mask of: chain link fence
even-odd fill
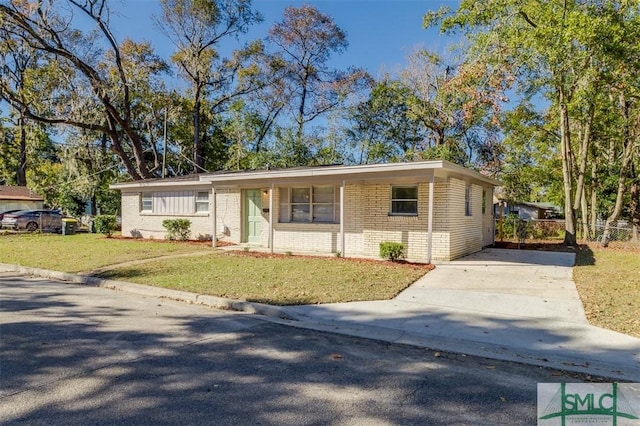
[[[513,215],[508,215],[502,219],[502,238],[506,240],[517,241],[522,243],[528,240],[562,240],[564,236],[565,223],[564,220],[525,220]],[[640,242],[633,239],[634,235],[632,226],[627,221],[618,221],[610,225],[609,230],[609,241],[622,243],[631,246],[640,246]],[[595,231],[586,236],[578,235],[578,241],[597,242],[601,242],[604,234],[605,226],[604,221],[596,223]],[[500,221],[496,219],[496,240],[499,241],[500,237]],[[580,228],[582,224],[576,224]]]
[[[613,222],[609,228],[609,241],[633,242],[633,227],[624,221]],[[589,225],[586,231],[583,229],[584,225],[578,222],[577,227],[578,235],[582,236],[583,241],[601,242],[604,234],[604,223],[597,223],[594,230]]]
[[[522,241],[528,239],[545,240],[560,239],[564,237],[564,220],[527,220],[521,219],[517,216],[513,215],[508,215],[502,221],[502,238],[510,240],[517,240]],[[496,238],[500,239],[500,221],[496,220]]]

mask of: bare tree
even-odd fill
[[[328,61],[332,54],[339,54],[345,51],[348,45],[346,35],[329,16],[323,14],[311,6],[305,5],[299,8],[289,7],[285,9],[283,20],[272,27],[269,31],[269,40],[280,48],[278,53],[287,69],[285,81],[288,87],[284,92],[290,96],[289,103],[296,127],[295,132],[296,143],[302,144],[305,124],[334,109],[342,104],[349,94],[358,90],[368,83],[368,74],[361,69],[350,69],[345,72],[329,68]]]
[[[204,170],[204,163],[202,141],[202,99],[212,92],[220,94],[218,103],[247,92],[247,87],[237,86],[229,91],[235,75],[242,66],[241,54],[228,59],[221,58],[217,49],[220,41],[246,33],[250,25],[262,21],[260,15],[252,9],[250,0],[162,0],[162,18],[156,18],[156,24],[168,37],[177,48],[171,60],[177,64],[180,72],[191,85],[193,100],[192,120],[193,124],[193,158],[194,172],[198,173]],[[254,44],[248,50],[261,48]]]

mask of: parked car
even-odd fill
[[[24,209],[15,209],[13,210],[8,210],[1,212],[0,213],[0,221],[2,220],[5,214],[14,213],[18,212]]]
[[[36,230],[59,232],[62,230],[62,214],[57,210],[24,210],[5,214],[0,223],[3,229],[24,230],[31,232],[38,231]]]

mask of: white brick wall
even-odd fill
[[[471,216],[465,216],[465,193],[466,183],[458,179],[450,178],[449,183],[449,209],[448,213],[450,225],[450,258],[453,259],[482,250],[482,187],[475,185],[471,185]]]
[[[363,254],[370,256],[379,256],[379,244],[384,241],[402,242],[405,246],[407,259],[414,261],[428,261],[428,213],[429,185],[421,182],[418,186],[418,216],[394,216],[389,214],[391,199],[391,184],[366,185],[361,192],[364,194],[363,213],[364,224],[363,229]],[[434,208],[432,242],[432,259],[447,259],[449,236],[446,231],[448,224],[446,212],[441,210],[447,205],[440,199],[446,192],[446,183],[435,182],[434,187]]]
[[[209,212],[187,213],[177,213],[173,214],[145,212],[140,212],[140,198],[141,192],[126,192],[122,191],[122,236],[156,239],[165,239],[166,231],[162,224],[163,220],[169,218],[185,218],[191,220],[191,239],[210,239],[213,231],[213,221],[211,216],[212,204],[210,199],[209,206]],[[217,228],[216,233],[219,239],[226,240],[236,243],[240,242],[241,219],[240,212],[240,191],[235,189],[216,190],[217,209]],[[195,187],[193,188],[180,188],[181,193],[189,190],[198,191],[209,191],[209,188]],[[225,225],[225,233],[221,232],[222,225]],[[162,192],[166,193],[171,191],[163,190]]]
[[[241,242],[242,234],[242,210],[241,191],[238,189],[220,189],[216,188],[216,207],[217,215],[216,219],[217,229],[217,236],[219,240],[226,241],[238,244]]]

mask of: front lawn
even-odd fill
[[[589,246],[583,245],[576,253],[576,266],[574,270],[574,279],[585,309],[586,314],[591,324],[630,335],[640,337],[640,249],[628,247],[617,247],[601,248],[596,243]]]
[[[12,234],[0,235],[0,263],[5,263],[72,273],[93,270],[102,267],[134,260],[146,259],[155,257],[207,250],[213,252],[212,248],[204,244],[174,244],[163,241],[137,240],[113,238],[108,239],[100,234],[92,234],[82,233],[66,236],[57,234],[35,233],[33,234]]]
[[[243,251],[231,252],[216,250],[205,244],[125,239],[110,239],[94,234],[80,234],[69,236],[41,234],[23,235],[0,235],[0,262],[75,273],[91,271],[110,265],[115,266],[98,274],[102,277],[198,293],[280,305],[323,303],[390,299],[426,273],[427,265],[400,264],[382,261],[299,256],[269,255]],[[160,260],[149,260],[156,257],[182,254],[193,253],[199,256],[167,258]]]
[[[101,277],[152,285],[191,292],[279,305],[309,304],[390,299],[426,273],[427,267],[366,260],[307,257],[303,256],[265,255],[240,252],[220,252],[209,256],[175,258],[111,270],[100,274]]]

